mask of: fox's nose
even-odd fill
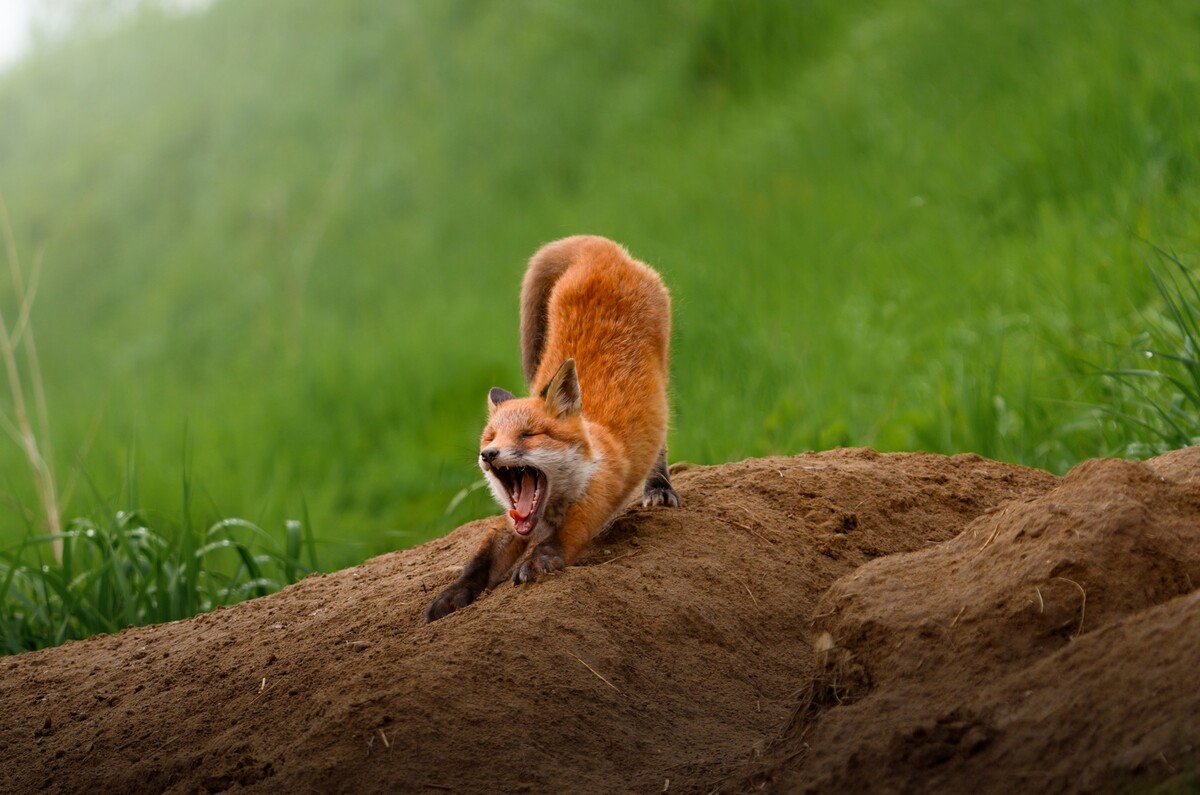
[[[500,450],[492,446],[481,451],[480,455],[484,462],[491,463],[499,456]]]

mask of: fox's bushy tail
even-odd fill
[[[594,246],[617,247],[614,243],[602,237],[581,235],[566,238],[547,244],[537,251],[531,259],[522,284],[521,297],[521,349],[523,373],[527,385],[531,386],[540,364],[548,333],[549,315],[548,307],[550,295],[554,286],[566,270],[577,260],[583,249]]]

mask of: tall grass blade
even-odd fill
[[[1137,456],[1200,443],[1200,332],[1200,279],[1177,257],[1155,246],[1159,264],[1147,262],[1146,267],[1162,309],[1143,313],[1146,326],[1125,355],[1141,360],[1139,366],[1117,367],[1099,371],[1116,387],[1117,406],[1101,408],[1124,427],[1130,440],[1126,447],[1127,453]]]

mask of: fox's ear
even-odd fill
[[[514,399],[514,395],[506,390],[498,387],[494,387],[489,391],[488,398],[488,404],[489,414],[493,413],[499,405],[506,401]]]
[[[553,416],[560,419],[580,413],[582,406],[581,392],[574,359],[569,357],[560,367],[543,392],[546,410]]]

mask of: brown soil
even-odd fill
[[[684,509],[632,509],[569,571],[525,587],[502,586],[471,607],[429,626],[420,621],[422,607],[467,558],[487,522],[474,522],[437,541],[330,575],[312,577],[275,595],[183,622],[128,631],[0,661],[0,791],[562,791],[1081,792],[1197,782],[1200,735],[1200,447],[1141,463],[1089,461],[1063,478],[969,456],[885,455],[853,449],[676,471]]]

